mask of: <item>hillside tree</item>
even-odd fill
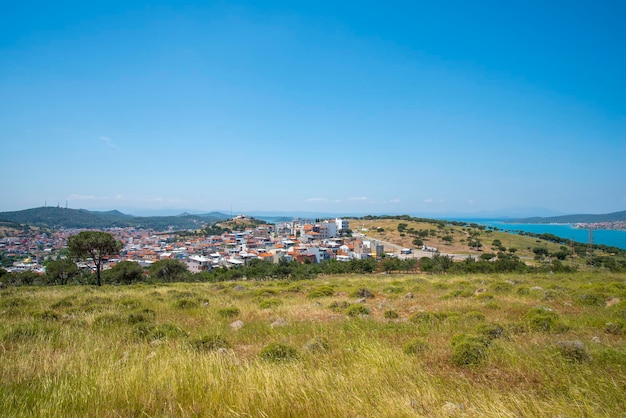
[[[101,276],[102,261],[118,254],[122,247],[122,243],[114,238],[112,234],[100,231],[83,231],[78,234],[68,238],[68,247],[70,256],[74,259],[87,261],[90,258],[94,264],[96,269],[97,285],[102,286]]]

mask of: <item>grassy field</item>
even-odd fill
[[[616,417],[626,410],[626,274],[582,272],[573,274],[462,276],[386,275],[327,277],[307,281],[202,283],[124,286],[11,288],[0,290],[0,416],[83,416],[352,417],[459,416],[470,417]]]

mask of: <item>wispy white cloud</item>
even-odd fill
[[[442,199],[444,198],[440,199],[439,200],[440,203],[445,203],[446,201],[446,199]]]
[[[434,200],[431,198],[427,198],[429,199],[425,199],[424,202],[427,203],[432,203]]]
[[[392,199],[391,198],[390,203],[399,203],[400,201],[400,199],[396,198]]]
[[[311,202],[315,202],[328,201],[328,199],[326,198],[309,198],[304,201]]]
[[[105,136],[101,136],[97,138],[99,139],[109,146],[116,149],[119,149],[119,147],[114,143],[112,139]]]
[[[355,201],[364,201],[368,199],[365,197],[349,197],[348,200]]]
[[[473,204],[476,202],[473,200],[469,200],[468,202],[469,204]]]

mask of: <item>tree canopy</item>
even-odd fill
[[[112,234],[100,231],[83,231],[78,234],[68,238],[68,247],[70,256],[75,259],[82,260],[92,259],[96,269],[97,285],[102,286],[101,275],[102,261],[118,254],[122,247],[122,243],[114,238]]]

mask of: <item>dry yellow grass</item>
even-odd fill
[[[626,274],[577,273],[572,275],[537,275],[446,276],[398,275],[341,276],[298,282],[248,282],[209,284],[204,283],[119,287],[60,287],[4,289],[0,295],[0,415],[13,417],[40,416],[194,416],[255,417],[454,416],[480,417],[527,416],[617,416],[626,409],[626,345],[624,332],[605,333],[605,323],[623,321],[625,305],[580,304],[580,295],[589,293],[626,299]],[[501,325],[506,333],[489,345],[486,357],[476,365],[465,367],[454,364],[451,342],[457,334],[476,334],[484,324]],[[553,308],[564,328],[545,332],[531,329],[525,315],[537,305]],[[358,303],[355,294],[358,289],[368,289],[375,295],[364,303],[371,313],[364,317],[348,317],[345,309],[331,309],[333,302]],[[286,344],[298,351],[295,359],[274,362],[261,359],[258,353],[270,343]],[[592,358],[574,363],[559,353],[556,344],[562,340],[579,340]],[[202,351],[194,348],[194,341],[205,335],[220,335],[231,345],[227,349]],[[419,354],[405,354],[404,345],[415,338],[425,341],[426,349]],[[334,296],[309,298],[311,291],[322,286],[333,287]],[[305,347],[312,340],[326,341],[329,349],[316,351]],[[239,314],[227,319],[218,313],[224,307],[237,307]],[[262,300],[277,299],[281,304],[263,310]],[[242,329],[234,330],[228,325],[237,319],[244,322]],[[473,292],[484,288],[492,297],[479,297]],[[396,319],[384,318],[388,309],[399,313]],[[433,314],[426,320],[413,319],[415,314]],[[285,325],[271,325],[280,318],[286,319]],[[453,296],[461,288],[472,292]]]

